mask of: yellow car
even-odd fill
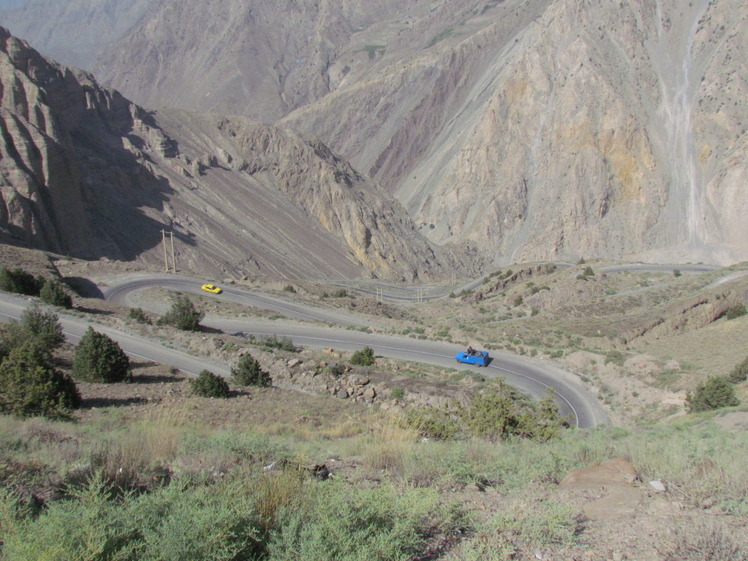
[[[202,284],[201,289],[207,292],[215,294],[219,294],[222,293],[222,289],[219,287],[212,284]]]

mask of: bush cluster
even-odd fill
[[[695,391],[687,394],[686,405],[689,412],[695,412],[712,410],[720,408],[739,405],[740,402],[737,397],[733,386],[726,377],[713,376],[703,383],[699,385]]]
[[[52,279],[47,279],[44,283],[39,292],[40,299],[44,302],[51,305],[68,309],[72,308],[72,299],[63,286],[59,281]]]
[[[274,335],[273,336],[265,337],[255,341],[263,347],[277,349],[295,353],[300,351],[299,347],[297,347],[289,337],[278,337]]]
[[[80,405],[81,399],[74,381],[68,376],[54,368],[49,355],[32,341],[10,351],[0,364],[0,411],[23,417],[37,416],[64,417],[70,410],[75,409]]]
[[[730,382],[735,384],[745,382],[748,378],[748,355],[742,362],[735,366],[735,368],[729,373],[727,378]]]
[[[78,344],[72,366],[72,372],[73,376],[84,381],[100,383],[113,383],[127,381],[131,378],[129,359],[117,343],[106,335],[95,331],[90,326]]]
[[[195,379],[190,380],[190,387],[193,394],[201,397],[218,398],[225,398],[229,396],[230,392],[228,383],[221,377],[207,370],[202,370]]]
[[[12,271],[4,267],[0,267],[0,290],[31,296],[39,296],[40,291],[45,281],[43,277],[39,276],[35,277],[31,274],[20,268],[13,269]]]
[[[54,367],[53,352],[65,342],[61,326],[56,315],[42,310],[35,306],[25,310],[22,314],[20,323],[12,323],[4,328],[0,340],[0,411],[23,417],[42,415],[52,417],[66,416],[70,410],[78,407],[80,403],[80,396],[73,380]]]
[[[200,327],[200,321],[204,318],[204,313],[196,308],[188,297],[182,293],[175,296],[172,306],[168,312],[158,320],[158,325],[170,325],[184,331],[199,331]]]
[[[139,323],[144,324],[151,325],[152,321],[141,308],[131,308],[128,313],[128,318],[134,320]]]
[[[246,353],[240,360],[236,367],[231,369],[232,380],[235,384],[243,386],[268,387],[272,386],[272,379],[269,373],[261,368],[259,362],[250,355]]]
[[[518,437],[544,441],[560,437],[562,431],[569,424],[567,419],[561,417],[555,403],[553,390],[549,390],[548,395],[538,403],[534,403],[528,398],[523,396],[501,380],[497,386],[474,396],[470,404],[451,411],[430,407],[408,410],[403,417],[403,424],[408,428],[414,428],[421,436],[444,440],[460,435],[477,437],[493,441]]]
[[[353,353],[350,360],[350,364],[361,366],[370,366],[375,364],[375,360],[374,353],[373,349],[368,346]]]

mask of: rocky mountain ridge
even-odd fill
[[[175,111],[149,113],[113,91],[100,87],[90,74],[55,64],[0,28],[0,126],[4,136],[0,148],[0,234],[3,241],[86,258],[137,259],[154,265],[162,262],[162,230],[174,231],[180,269],[217,278],[250,274],[300,278],[376,276],[399,279],[429,278],[447,265],[457,266],[447,252],[434,249],[416,230],[400,205],[316,140],[304,138],[288,129],[266,126],[241,118],[232,119]]]
[[[685,5],[672,0],[605,3],[570,0],[416,0],[410,2],[343,0],[244,3],[188,0],[166,0],[150,5],[139,20],[99,57],[96,66],[110,82],[149,106],[173,106],[240,114],[316,136],[360,172],[378,182],[404,205],[422,233],[437,245],[451,242],[480,249],[482,261],[497,263],[593,257],[663,261],[703,261],[722,264],[748,259],[748,233],[741,223],[748,206],[745,184],[748,149],[745,68],[748,40],[748,5],[738,0],[696,0]],[[104,0],[87,0],[91,7]]]

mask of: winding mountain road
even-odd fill
[[[420,362],[446,368],[475,368],[456,363],[453,357],[459,349],[454,345],[398,336],[367,333],[361,331],[313,324],[252,318],[227,318],[208,316],[202,321],[202,325],[228,333],[241,333],[247,335],[288,337],[297,345],[353,351],[368,346],[378,355],[401,360]],[[607,422],[607,415],[597,399],[577,381],[574,376],[542,360],[533,360],[504,353],[494,353],[492,364],[478,372],[490,377],[503,376],[508,383],[537,399],[544,397],[549,387],[555,391],[561,414],[572,416],[579,427],[584,428]],[[354,327],[370,327],[371,322],[342,311],[327,310],[288,301],[267,295],[240,290],[233,287],[223,287],[224,293],[210,297],[223,301],[269,309],[293,319]],[[167,275],[139,275],[135,278],[125,278],[100,289],[107,300],[127,305],[129,295],[136,291],[157,287],[205,295],[200,288],[202,281],[186,277]],[[162,358],[153,360],[166,363],[191,373],[196,371],[182,367],[175,356],[168,360]],[[216,373],[224,373],[212,367]]]

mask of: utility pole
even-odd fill
[[[168,262],[168,258],[166,242],[166,234],[165,230],[161,229],[162,237],[162,242],[164,253],[165,272],[169,272]]]
[[[171,250],[172,258],[173,272],[175,275],[177,271],[176,266],[176,261],[174,248],[174,244],[173,231],[170,231]]]
[[[164,253],[165,272],[169,272],[168,254],[166,236],[169,233],[170,239],[172,266],[173,272],[176,273],[176,260],[174,246],[173,231],[166,231],[163,229],[161,230],[162,236],[162,241]]]

